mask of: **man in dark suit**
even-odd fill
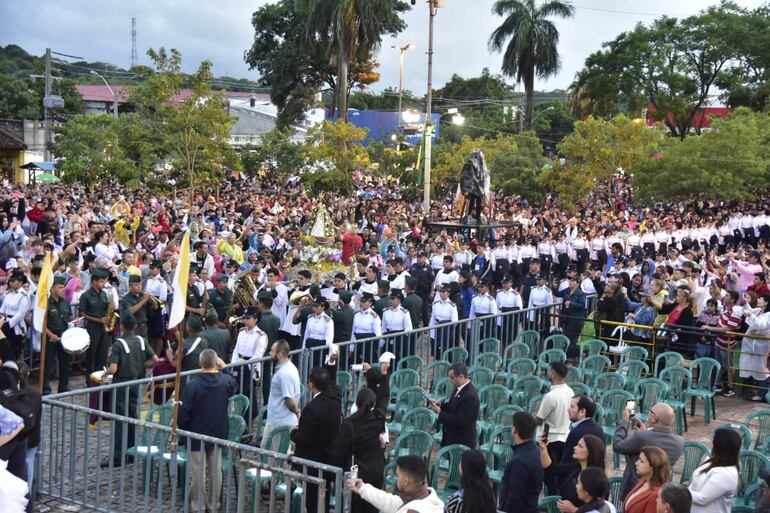
[[[322,368],[312,368],[309,378],[309,390],[312,395],[312,399],[301,411],[298,426],[291,431],[291,439],[295,444],[294,456],[322,463],[331,463],[331,455],[329,450],[331,443],[337,436],[341,420],[341,403],[339,390],[335,382],[336,353],[331,360],[332,365]],[[306,506],[308,512],[316,512],[318,504],[318,492],[317,485],[306,484]],[[315,476],[314,469],[308,469],[308,474]],[[330,482],[327,486],[326,498],[330,496],[329,492]],[[328,512],[328,501],[324,510]]]
[[[667,454],[671,467],[674,467],[683,453],[684,447],[684,438],[674,433],[672,427],[675,420],[675,414],[672,408],[664,403],[657,403],[650,408],[648,414],[648,429],[644,429],[644,425],[639,418],[629,419],[628,409],[624,409],[623,418],[618,425],[614,434],[612,448],[615,453],[626,455],[626,465],[623,477],[623,487],[621,493],[621,501],[625,499],[639,479],[635,469],[635,464],[643,447],[652,446],[660,448]],[[633,426],[629,437],[629,424]]]
[[[593,435],[604,441],[604,433],[603,428],[594,421],[593,418],[596,412],[596,406],[594,402],[590,397],[583,395],[578,395],[572,398],[568,411],[569,417],[572,424],[570,431],[565,441],[561,459],[561,463],[571,463],[575,461],[573,456],[574,448],[580,439],[587,435]]]
[[[432,401],[431,407],[438,415],[438,420],[443,427],[442,447],[453,444],[461,444],[472,448],[476,447],[477,439],[476,424],[479,412],[479,400],[476,389],[468,377],[467,367],[462,363],[455,363],[448,369],[448,377],[454,388],[451,398],[446,402]]]

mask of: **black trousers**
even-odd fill
[[[434,356],[435,360],[440,360],[445,350],[455,347],[457,345],[456,338],[456,326],[440,326],[449,322],[449,321],[439,322],[435,327],[434,348]]]
[[[312,349],[321,347],[326,345],[326,341],[319,339],[312,339],[310,338],[305,340],[304,347],[311,351],[309,355],[310,361],[309,371],[317,367],[322,367],[326,354],[325,350],[319,349],[312,350]]]
[[[45,368],[45,372],[43,386],[43,393],[51,393],[50,381],[54,374],[55,367],[58,361],[58,370],[59,380],[57,390],[58,394],[69,390],[70,358],[71,355],[65,350],[60,342],[52,342],[48,341],[46,349]],[[60,336],[62,334],[58,333],[56,335]]]
[[[113,392],[115,395],[115,409],[114,413],[117,415],[138,419],[138,402],[141,386],[135,385],[121,389],[117,389]],[[113,441],[114,453],[114,459],[121,459],[124,450],[123,441],[123,430],[127,432],[125,449],[135,446],[135,426],[130,423],[126,423],[119,421],[115,421],[115,437]]]
[[[5,341],[0,341],[0,358],[4,361],[18,361],[21,357],[24,345],[24,336],[16,334],[14,329],[6,322],[2,327],[2,331],[5,335]]]
[[[482,199],[480,195],[468,194],[466,197],[468,201],[468,215],[471,215],[478,219],[480,219],[482,208]]]

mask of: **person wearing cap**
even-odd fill
[[[157,354],[161,351],[162,341],[165,334],[165,308],[161,307],[154,308],[151,302],[147,318],[147,332],[150,343]],[[161,274],[162,265],[160,261],[155,260],[149,264],[148,276],[145,285],[145,291],[154,296],[160,303],[166,303],[168,296],[168,285]]]
[[[86,329],[90,338],[90,343],[86,353],[86,380],[93,371],[102,369],[106,363],[108,350],[111,345],[112,333],[105,332],[105,325],[109,320],[106,316],[110,298],[104,289],[110,274],[102,268],[95,268],[91,277],[91,287],[81,295],[78,306],[79,316],[84,318],[86,322]]]
[[[435,277],[434,284],[437,289],[444,285],[447,285],[451,283],[459,282],[459,274],[453,267],[453,258],[449,255],[443,256],[443,269],[437,272]]]
[[[69,391],[70,355],[61,345],[61,336],[68,327],[71,319],[71,313],[70,305],[63,296],[67,277],[63,276],[56,276],[53,281],[48,302],[46,329],[47,329],[47,343],[45,363],[45,372],[43,384],[43,394],[51,393],[50,381],[54,373],[54,366],[58,360],[59,379],[57,392],[61,393]]]
[[[573,272],[568,279],[568,287],[557,292],[556,296],[562,299],[562,314],[566,316],[561,323],[563,332],[570,340],[570,344],[567,351],[568,358],[575,358],[579,354],[577,343],[580,337],[584,323],[583,319],[587,317],[587,300],[585,295],[580,288],[580,282],[578,276]]]
[[[518,333],[518,316],[509,312],[523,309],[523,304],[522,299],[518,291],[513,286],[513,280],[511,276],[503,276],[501,287],[497,292],[495,300],[497,305],[498,311],[504,314],[497,317],[498,334],[498,338],[506,343],[515,340]]]
[[[271,296],[272,300],[271,312],[279,319],[279,330],[281,324],[283,324],[287,314],[287,307],[289,303],[289,290],[287,286],[280,281],[280,270],[275,267],[269,267],[266,272],[266,281],[263,287],[259,290],[257,294],[267,293]]]
[[[339,291],[338,297],[339,299],[338,308],[332,310],[331,314],[334,324],[334,343],[338,345],[351,340],[353,324],[355,313],[350,305],[353,297],[353,293],[347,290]],[[348,350],[342,350],[340,353],[340,364],[343,368],[347,368],[347,360]]]
[[[151,294],[147,292],[142,292],[142,281],[140,276],[132,274],[128,276],[129,290],[121,299],[119,309],[122,317],[123,312],[127,311],[134,315],[136,326],[133,333],[148,341],[148,321],[149,301]]]
[[[353,341],[382,337],[382,332],[381,319],[372,308],[374,301],[374,296],[369,293],[363,293],[360,298],[360,311],[355,313],[354,317],[352,330],[353,334]],[[356,344],[350,344],[350,352],[357,350],[357,361],[372,361],[377,355],[378,344],[376,340],[374,341],[369,341],[360,347]]]
[[[0,343],[0,357],[1,361],[17,360],[21,357],[26,329],[25,317],[29,311],[31,303],[27,291],[22,287],[27,281],[26,275],[15,269],[9,276],[6,290],[0,310],[0,314],[4,315],[6,319],[2,329],[6,337],[4,342]]]
[[[529,309],[534,309],[529,312],[528,319],[530,323],[530,328],[539,331],[548,330],[549,322],[548,312],[543,308],[533,310],[537,308],[552,304],[553,300],[552,292],[546,284],[546,277],[543,273],[539,273],[536,277],[536,286],[531,289],[529,296],[527,307]]]
[[[303,349],[310,349],[311,351],[311,368],[322,367],[325,352],[319,349],[313,350],[311,349],[325,346],[328,348],[333,344],[334,338],[334,323],[331,317],[324,312],[328,304],[327,302],[321,295],[317,296],[312,304],[312,314],[307,318],[302,345]]]
[[[113,342],[106,371],[102,377],[111,376],[113,383],[119,383],[145,378],[145,369],[154,366],[158,361],[158,357],[145,339],[134,332],[137,326],[136,318],[129,309],[124,309],[121,315],[121,321],[123,336]],[[102,468],[109,467],[111,462],[113,467],[123,465],[123,455],[126,449],[135,446],[135,428],[133,424],[127,423],[127,439],[125,445],[123,441],[123,422],[115,422],[112,462],[107,455],[101,464]],[[127,386],[127,394],[123,390],[115,394],[115,414],[138,420],[138,402],[139,396],[142,391],[142,385]]]
[[[427,325],[430,317],[430,312],[431,296],[433,292],[434,272],[427,260],[427,254],[423,251],[417,252],[417,262],[412,265],[409,272],[411,276],[415,281],[415,293],[423,300],[422,321],[422,325]]]
[[[450,298],[451,286],[445,285],[439,289],[439,299],[433,303],[430,320],[429,319],[430,334],[434,347],[434,356],[436,360],[440,360],[445,350],[455,346],[455,336],[456,330],[442,325],[457,322],[459,318],[458,310],[454,302]]]
[[[210,310],[213,309],[217,316],[217,321],[220,327],[224,327],[228,320],[226,316],[232,301],[234,292],[227,288],[228,278],[224,273],[220,273],[217,277],[216,287],[208,291],[208,303]]]
[[[431,255],[429,259],[430,265],[434,272],[438,273],[444,267],[445,245],[443,242],[436,242],[436,252]]]
[[[378,296],[373,305],[373,309],[378,316],[382,319],[382,314],[385,308],[389,307],[389,301],[388,297],[391,286],[390,287],[390,282],[386,279],[378,281]]]
[[[218,314],[214,308],[209,308],[204,318],[206,328],[200,334],[206,341],[209,348],[213,349],[222,360],[226,361],[229,355],[231,340],[230,331],[221,327]]]
[[[197,286],[197,282],[199,281],[198,274],[199,269],[198,269],[197,265],[190,264],[189,277],[186,297],[185,316],[185,323],[189,321],[192,318],[197,318],[200,323],[198,324],[202,324],[202,319],[205,314],[205,310],[203,307],[203,299],[205,291],[201,292]]]
[[[288,309],[283,321],[278,335],[289,342],[292,351],[301,348],[301,324],[298,322],[294,323],[294,318],[299,309],[299,305],[291,301],[288,303]],[[309,270],[303,269],[297,272],[296,285],[292,293],[288,294],[289,299],[294,294],[309,292],[312,275]]]
[[[494,273],[493,284],[498,287],[501,286],[502,278],[510,273],[510,252],[508,246],[502,242],[504,241],[499,241],[498,245],[492,250],[491,267]]]
[[[477,292],[471,301],[469,315],[469,319],[475,319],[479,318],[479,339],[493,337],[495,333],[494,327],[496,322],[491,316],[498,315],[498,310],[496,301],[489,293],[489,285],[484,282],[479,282],[477,286]],[[473,322],[468,322],[468,329],[471,329]]]
[[[540,261],[536,258],[529,258],[527,261],[528,271],[524,276],[522,280],[522,298],[524,303],[528,304],[531,290],[537,286],[537,278],[540,274]]]
[[[537,259],[536,239],[531,236],[527,236],[524,241],[524,244],[520,247],[519,256],[521,263],[520,267],[522,276],[526,276],[528,272],[533,272],[533,268],[530,264],[532,261]],[[535,272],[539,273],[540,269],[538,259],[538,266]]]
[[[413,328],[409,311],[402,306],[403,295],[400,289],[391,289],[389,297],[389,307],[384,309],[382,316],[382,331],[384,335],[407,332],[411,331]],[[385,338],[385,347],[396,356],[396,359],[413,354],[409,352],[408,336],[393,336]]]
[[[201,318],[196,316],[189,319],[186,326],[187,336],[184,340],[184,354],[182,355],[181,368],[182,372],[193,370],[199,368],[199,355],[203,350],[208,348],[208,343],[200,334],[202,327]],[[180,356],[178,352],[174,352],[171,347],[167,347],[165,354],[170,364],[175,368],[177,364],[177,360]],[[183,378],[181,384],[180,388],[184,387],[187,380]]]
[[[245,361],[265,356],[268,346],[268,336],[257,326],[260,319],[260,313],[257,307],[251,306],[246,308],[243,315],[243,327],[239,330],[230,360],[231,364]],[[241,393],[248,396],[253,403],[255,402],[253,391],[254,382],[259,381],[262,366],[261,362],[249,365],[244,365],[234,369],[234,374],[237,374],[241,388]],[[252,408],[252,415],[256,415],[258,408]]]
[[[393,279],[389,276],[388,279],[391,283],[390,284],[390,289],[396,289],[403,290],[405,287],[405,282],[406,278],[410,276],[409,272],[405,269],[403,257],[399,256],[393,258],[392,261],[393,268],[395,273]]]

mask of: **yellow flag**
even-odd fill
[[[173,298],[169,320],[169,329],[177,326],[184,318],[186,306],[187,292],[190,269],[190,231],[186,230],[181,243],[178,260],[172,285],[173,287]]]
[[[33,315],[33,321],[34,329],[39,332],[43,331],[45,316],[51,287],[53,283],[53,276],[51,258],[51,254],[47,253],[45,257],[39,280],[37,289]]]

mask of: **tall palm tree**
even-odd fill
[[[494,14],[505,17],[503,23],[492,32],[488,43],[491,50],[500,52],[510,38],[503,55],[502,70],[504,74],[515,77],[518,83],[523,83],[526,96],[524,119],[525,130],[532,127],[534,80],[536,75],[541,78],[547,78],[558,72],[560,65],[557,47],[559,39],[559,32],[549,17],[554,16],[562,18],[573,17],[576,8],[569,3],[558,0],[496,0],[492,10]]]
[[[296,0],[301,10],[306,13],[306,27],[309,36],[327,44],[330,50],[330,61],[336,63],[337,75],[335,94],[339,117],[347,120],[348,71],[355,59],[370,56],[378,50],[384,34],[389,33],[395,35],[404,29],[405,25],[399,14],[409,9],[409,5],[400,0]]]

